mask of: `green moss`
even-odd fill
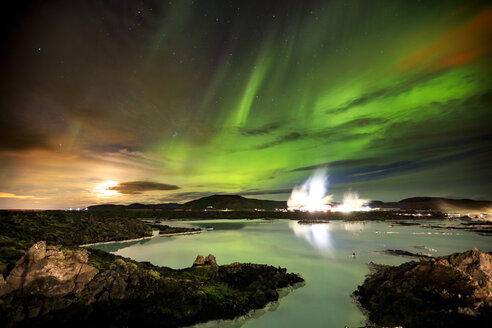
[[[62,244],[63,246],[77,245],[88,243],[138,238],[152,235],[152,229],[141,221],[135,218],[123,217],[110,217],[98,215],[91,212],[78,212],[56,211],[34,212],[16,212],[0,211],[0,236],[32,243],[42,240],[46,241],[50,245]]]
[[[216,299],[217,300],[222,300],[226,298],[231,298],[238,297],[238,292],[234,290],[230,289],[225,286],[221,285],[217,286],[204,286],[201,290],[208,296]]]
[[[117,258],[114,262],[114,263],[119,265],[124,266],[126,265],[126,263],[123,259],[119,258]]]
[[[90,248],[86,249],[88,250],[89,256],[88,263],[93,266],[100,271],[108,270],[110,266],[114,263],[117,258],[115,255],[105,252],[101,250]]]
[[[148,270],[147,272],[153,277],[156,279],[160,279],[161,277],[159,273],[160,272],[158,272],[154,270]]]
[[[15,239],[11,237],[0,235],[0,274],[3,274],[5,276],[11,271],[18,259],[22,257],[27,249],[33,244],[30,242]]]
[[[196,266],[191,268],[184,271],[185,275],[197,278],[201,280],[208,280],[212,278],[214,274],[214,271],[212,267],[208,265],[203,265],[201,266]]]

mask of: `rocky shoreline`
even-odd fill
[[[492,254],[474,249],[469,251],[430,259],[421,258],[419,262],[408,262],[398,266],[386,266],[370,265],[371,273],[360,287],[354,292],[354,296],[371,323],[369,326],[382,326],[389,327],[402,326],[406,328],[429,327],[489,327],[492,317]]]
[[[271,302],[278,300],[278,290],[304,282],[298,274],[287,273],[285,269],[260,264],[240,263],[218,266],[212,254],[204,258],[199,256],[191,268],[176,270],[164,267],[158,267],[146,262],[138,262],[93,249],[67,249],[60,246],[46,246],[45,241],[35,243],[16,264],[6,279],[0,279],[0,317],[4,326],[37,327],[42,326],[105,327],[136,326],[149,324],[170,327],[185,326],[210,320],[231,319],[246,314],[253,309],[261,309]]]
[[[121,242],[122,243],[128,242],[145,240],[154,238],[159,236],[160,235],[156,235],[154,236],[149,236],[137,238],[122,240],[117,240],[100,242],[90,243],[79,245],[79,247],[87,247],[101,245],[105,245],[110,244],[117,243]]]
[[[145,240],[154,238],[159,237],[168,237],[177,236],[190,235],[202,233],[204,231],[201,229],[196,229],[190,228],[189,230],[181,232],[164,232],[160,231],[157,235],[149,236],[138,238],[123,240],[119,240],[100,242],[91,243],[80,245],[78,246],[82,247],[86,247],[111,244],[119,242],[120,243],[136,241]]]

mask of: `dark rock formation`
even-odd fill
[[[193,266],[204,265],[205,263],[205,259],[202,255],[198,255],[193,264]]]
[[[363,284],[353,293],[363,308],[368,311],[370,321],[380,326],[427,327],[488,327],[492,319],[492,254],[475,249],[469,251],[431,259],[422,259],[418,262],[408,262],[396,267],[384,266],[365,280]]]
[[[397,250],[387,249],[389,250],[380,251],[378,252],[390,255],[400,256],[407,257],[411,257],[424,258],[428,259],[433,258],[433,256],[429,254],[425,254],[420,252],[418,253],[414,253],[404,250]]]
[[[93,249],[64,249],[46,246],[45,242],[39,242],[30,248],[10,273],[6,280],[0,279],[0,320],[2,326],[37,327],[49,326],[62,327],[130,327],[146,325],[171,327],[184,326],[209,320],[234,318],[251,310],[264,307],[267,303],[278,299],[277,289],[289,286],[304,281],[297,274],[287,274],[285,269],[264,265],[234,263],[230,265],[218,266],[213,255],[197,258],[200,264],[187,269],[179,270],[154,266],[146,262],[137,262]]]
[[[205,263],[206,265],[210,265],[217,266],[216,259],[214,255],[210,254],[205,258]]]
[[[198,255],[193,264],[193,266],[204,265],[206,265],[217,266],[216,259],[212,254],[209,254],[205,259],[202,255]]]
[[[24,257],[19,260],[4,283],[0,288],[0,296],[17,290],[25,294],[34,294],[48,296],[61,296],[81,291],[94,277],[98,273],[97,269],[87,264],[88,260],[88,255],[87,250],[83,249],[73,250],[60,250],[60,246],[54,246],[46,247],[46,243],[43,241],[37,243],[31,247]]]
[[[330,222],[329,220],[319,220],[321,219],[315,220],[303,219],[298,221],[298,224],[310,225],[315,224],[326,224]]]
[[[149,224],[150,228],[158,229],[160,235],[169,235],[178,234],[197,233],[202,232],[202,229],[198,228],[177,227],[172,227],[168,225],[154,224]]]

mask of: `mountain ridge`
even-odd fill
[[[288,207],[286,201],[279,201],[248,198],[238,195],[226,195],[216,194],[189,201],[181,204],[177,203],[169,203],[149,204],[133,203],[129,205],[113,204],[109,204],[93,205],[88,207],[89,210],[253,210],[257,209],[266,210],[284,209]],[[492,208],[492,201],[465,199],[455,199],[440,197],[417,196],[403,199],[396,202],[386,202],[375,200],[368,203],[371,208],[395,208],[409,210],[479,210]]]

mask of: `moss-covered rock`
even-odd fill
[[[492,254],[475,249],[462,253],[458,253],[433,259],[422,259],[418,262],[408,262],[396,267],[383,266],[365,280],[354,293],[363,308],[368,311],[370,321],[382,326],[425,327],[488,327],[492,319]]]

